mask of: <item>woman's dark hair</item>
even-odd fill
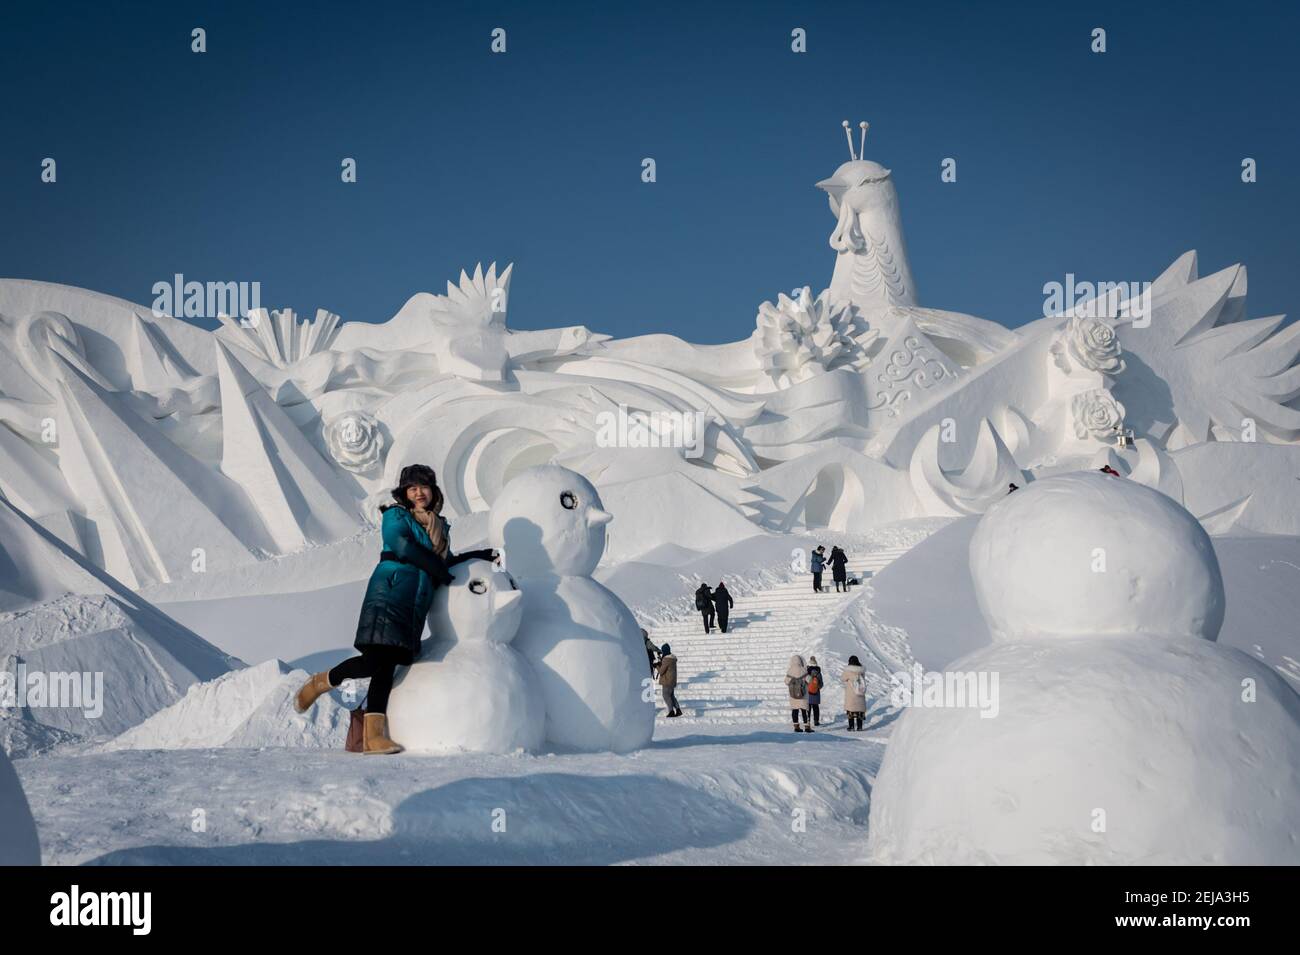
[[[862,666],[857,656],[854,655],[849,658],[848,663],[849,665],[858,666]]]

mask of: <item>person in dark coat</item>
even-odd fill
[[[833,580],[837,592],[848,590],[846,569],[847,557],[843,550],[838,546],[833,546],[829,560],[833,573]]]
[[[695,606],[702,614],[705,633],[711,633],[714,622],[715,610],[711,593],[707,584],[702,583],[695,593]]]
[[[659,649],[650,638],[647,630],[641,627],[640,631],[647,653],[650,670],[652,677],[657,677],[657,658],[659,654]]]
[[[811,556],[811,570],[813,577],[813,585],[814,591],[819,593],[823,591],[822,584],[822,578],[825,562],[825,557],[824,546],[819,545],[813,552]]]
[[[806,670],[807,696],[813,726],[820,726],[820,696],[825,684],[821,669],[818,664],[815,656],[809,656]]]
[[[734,602],[724,583],[720,581],[717,587],[712,594],[712,601],[716,612],[717,622],[721,632],[726,633],[728,629],[728,619],[730,607],[734,606]]]
[[[410,665],[420,650],[420,642],[435,590],[454,580],[448,568],[469,559],[497,560],[499,554],[490,548],[455,554],[450,551],[450,526],[441,513],[443,501],[433,469],[419,464],[405,467],[392,494],[398,504],[381,507],[383,553],[370,578],[360,612],[354,645],[361,653],[329,670],[314,674],[296,696],[296,710],[303,712],[325,693],[348,679],[371,679],[364,721],[363,753],[380,754],[400,752],[402,747],[389,738],[385,711],[397,666]]]

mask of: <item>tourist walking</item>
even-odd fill
[[[785,679],[788,690],[794,732],[813,732],[813,728],[807,724],[809,719],[807,685],[807,670],[802,657],[796,654],[791,656]],[[802,728],[799,721],[801,714],[803,722]]]
[[[664,702],[668,709],[667,718],[674,718],[682,715],[682,711],[676,699],[675,692],[677,681],[677,658],[672,654],[669,644],[665,643],[660,649],[658,673],[658,681],[661,688]]]
[[[711,633],[714,622],[715,611],[712,594],[707,584],[702,583],[695,593],[695,606],[702,614],[705,634]]]
[[[722,633],[726,633],[728,629],[728,621],[729,611],[734,602],[724,582],[720,581],[712,594],[712,602],[715,609],[717,623]]]

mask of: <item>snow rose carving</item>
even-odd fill
[[[1072,369],[1072,360],[1084,369],[1114,375],[1123,371],[1126,365],[1121,356],[1121,348],[1113,326],[1104,319],[1096,317],[1076,317],[1071,318],[1058,333],[1051,346],[1051,351],[1058,367],[1068,374]]]
[[[852,307],[832,308],[826,290],[815,299],[806,285],[795,300],[780,294],[776,303],[765,302],[759,307],[756,330],[752,336],[753,349],[763,369],[779,387],[783,388],[850,362],[862,354],[862,346],[879,333],[860,328],[856,312]]]
[[[1080,439],[1091,437],[1100,440],[1108,440],[1123,423],[1125,408],[1107,391],[1100,388],[1075,395],[1072,401],[1075,436]]]
[[[385,442],[384,436],[376,420],[369,414],[359,411],[349,411],[332,420],[325,428],[326,443],[334,459],[343,467],[355,473],[364,473],[375,467],[382,459]]]

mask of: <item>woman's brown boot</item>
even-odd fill
[[[388,731],[386,714],[380,713],[367,713],[364,718],[363,754],[393,754],[402,752],[403,748],[388,737]]]
[[[314,674],[300,689],[295,699],[295,708],[298,713],[303,713],[322,695],[330,691],[332,687],[329,681],[329,670]]]

